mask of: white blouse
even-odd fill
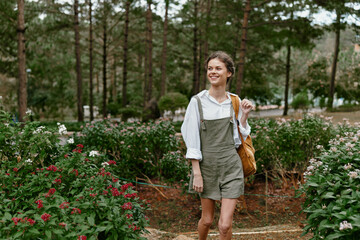
[[[187,148],[186,159],[195,159],[202,160],[201,146],[200,135],[200,115],[197,100],[193,97],[190,102],[187,108],[182,126],[181,127],[181,132]],[[227,99],[221,103],[219,103],[209,94],[208,90],[204,90],[197,94],[200,98],[203,110],[204,120],[211,120],[224,118],[230,116],[230,107],[232,103],[230,96],[231,93],[227,93]],[[233,129],[233,133],[235,145],[236,148],[241,144],[241,140],[237,128],[237,122],[235,119],[235,111],[233,115],[234,122]],[[247,121],[245,129],[240,123],[240,130],[244,139],[245,140],[250,133],[251,129]],[[240,106],[239,107],[239,113],[238,117],[239,123],[242,113]]]

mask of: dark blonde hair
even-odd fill
[[[234,63],[231,57],[226,53],[222,51],[215,51],[217,52],[213,52],[208,58],[205,63],[205,68],[207,71],[209,61],[213,59],[218,59],[225,64],[226,67],[228,72],[231,72],[231,76],[227,78],[227,83],[229,82],[230,78],[234,75],[235,71]]]

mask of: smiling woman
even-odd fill
[[[218,51],[210,55],[206,62],[207,78],[211,85],[210,89],[202,91],[193,97],[189,103],[181,130],[187,149],[186,158],[190,159],[192,163],[192,173],[189,186],[189,191],[198,193],[201,199],[202,213],[198,226],[199,239],[206,239],[214,218],[215,200],[221,200],[221,211],[218,225],[220,234],[220,239],[231,239],[232,233],[232,223],[234,210],[237,202],[237,198],[244,194],[244,175],[241,160],[235,149],[241,144],[237,128],[239,123],[240,130],[245,139],[250,133],[250,127],[247,122],[248,115],[252,108],[251,102],[245,99],[240,103],[238,120],[235,117],[230,95],[235,95],[225,91],[226,86],[229,80],[235,72],[233,60],[224,52]]]

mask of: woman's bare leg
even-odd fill
[[[237,201],[237,199],[222,199],[221,209],[219,222],[218,225],[219,230],[220,234],[220,240],[231,240],[232,234],[232,226],[233,216]]]
[[[210,227],[211,226],[214,219],[215,200],[201,198],[202,214],[201,218],[198,223],[198,226],[199,240],[206,240]]]

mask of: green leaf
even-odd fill
[[[12,217],[11,214],[10,214],[7,212],[5,212],[4,216],[4,220],[11,220]]]
[[[335,197],[333,192],[328,192],[323,196],[322,197],[322,198],[327,199],[333,199],[337,197]]]
[[[87,218],[88,220],[89,225],[94,226],[95,222],[94,218],[93,217],[89,217]]]
[[[48,239],[51,239],[52,234],[50,230],[46,230],[45,233]]]
[[[328,240],[334,239],[338,239],[346,234],[342,233],[333,233],[335,234],[331,234],[326,237],[326,239],[330,239]]]
[[[35,234],[40,234],[40,232],[35,228],[31,228],[30,227],[29,232]]]

